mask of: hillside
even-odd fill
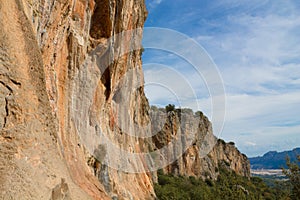
[[[285,151],[281,152],[273,151],[268,152],[262,156],[257,157],[249,158],[251,167],[251,169],[279,169],[283,167],[286,168],[286,157],[288,156],[291,160],[293,162],[297,160],[297,155],[300,155],[300,148],[296,148],[294,149],[289,151]]]

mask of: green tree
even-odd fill
[[[175,105],[173,104],[169,104],[165,107],[166,111],[167,112],[175,111]]]
[[[298,163],[296,162],[291,162],[289,157],[287,157],[287,161],[286,162],[288,169],[283,169],[283,173],[289,178],[292,188],[291,193],[291,198],[294,200],[300,200],[300,170],[298,162],[299,164],[300,162],[300,155],[297,156]]]

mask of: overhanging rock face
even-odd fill
[[[118,126],[118,119],[121,112],[116,95],[120,86],[124,84],[128,86],[127,93],[128,103],[126,113],[137,125],[149,122],[147,113],[148,103],[143,91],[143,77],[139,47],[142,35],[142,29],[146,15],[145,2],[106,0],[108,1],[82,1],[78,0],[62,1],[41,1],[37,0],[29,1],[14,0],[12,1],[1,1],[1,31],[0,35],[1,53],[1,85],[1,122],[1,198],[26,199],[49,199],[54,197],[52,193],[60,185],[68,189],[67,195],[73,199],[102,199],[116,197],[127,199],[142,199],[154,197],[151,176],[145,173],[135,174],[129,174],[101,163],[96,157],[100,152],[100,159],[105,160],[110,153],[108,147],[96,141],[100,133],[119,149],[137,152],[141,151],[143,147],[136,137],[123,133]],[[133,34],[122,34],[123,30],[136,30]],[[134,85],[141,86],[133,90]]]
[[[0,199],[154,199],[153,181],[156,158],[151,152],[168,143],[167,137],[172,138],[177,132],[163,129],[162,135],[151,137],[157,122],[166,127],[179,126],[176,114],[167,124],[163,118],[150,118],[150,109],[144,93],[144,82],[141,58],[141,42],[144,22],[147,14],[144,1],[124,0],[68,0],[64,1],[50,0],[12,0],[8,1],[0,0],[0,161]],[[212,159],[190,162],[197,149],[189,148],[179,160],[177,166],[164,168],[169,172],[201,177],[203,169],[211,163],[217,163],[217,159],[226,159],[234,164],[230,168],[247,176],[243,163],[247,163],[247,159],[234,160],[234,156],[240,153],[229,146],[219,145],[211,153]],[[202,124],[214,141],[208,120],[188,116],[196,122],[190,128],[198,130],[198,124]],[[210,170],[212,179],[216,172]]]

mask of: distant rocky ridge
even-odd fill
[[[249,158],[251,166],[251,169],[281,169],[282,167],[287,168],[286,163],[286,158],[289,157],[292,163],[293,162],[297,160],[297,155],[300,155],[300,148],[294,148],[293,150],[280,152],[274,151],[270,151],[266,153],[262,156],[255,157]]]

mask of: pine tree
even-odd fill
[[[291,162],[289,157],[287,157],[287,161],[286,162],[288,169],[283,169],[283,173],[289,178],[292,188],[291,193],[291,199],[296,200],[300,200],[300,170],[299,166],[300,162],[300,155],[297,156],[298,163],[296,162]]]

